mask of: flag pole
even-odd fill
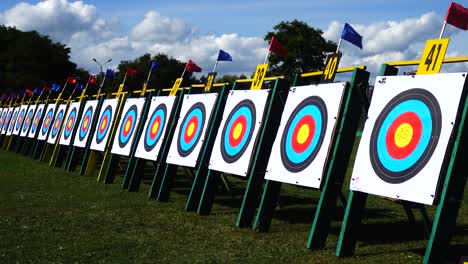
[[[447,21],[445,20],[442,27],[439,38],[440,40],[442,38],[445,30],[446,29]]]
[[[213,71],[211,72],[216,72],[217,67],[218,63],[218,61],[217,59],[214,65]]]
[[[342,39],[340,36],[339,41],[337,45],[336,53],[338,53],[341,45]]]
[[[269,56],[271,52],[269,49],[268,52],[265,58],[264,64],[267,64]]]
[[[187,62],[184,68],[183,73],[182,73],[180,78],[184,78],[183,77],[186,71],[186,68],[188,64],[188,62]]]

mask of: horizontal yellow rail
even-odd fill
[[[265,77],[264,80],[265,81],[270,81],[278,79],[284,79],[284,76],[273,76],[269,77]],[[251,82],[254,80],[252,79],[240,79],[236,80],[236,82],[240,83],[244,83]]]
[[[162,89],[162,91],[170,91],[173,89],[171,88],[166,88]],[[182,87],[177,90],[179,90],[183,89],[187,90],[191,88],[189,87]]]
[[[111,95],[117,95],[120,93],[116,92],[115,93],[111,93]],[[124,95],[128,93],[129,92],[121,92],[120,94]]]
[[[141,90],[136,90],[134,91],[131,92],[135,94],[137,93],[141,93],[143,91]],[[147,89],[146,92],[153,92],[156,90],[154,89]]]
[[[354,66],[339,68],[337,69],[337,73],[351,72],[352,71],[356,68],[364,70],[366,69],[366,66],[362,65],[358,65],[360,66]],[[305,73],[301,74],[301,77],[307,77],[318,76],[323,74],[323,71],[315,71],[317,72],[313,72]]]
[[[227,82],[223,82],[225,83],[216,83],[211,86],[216,87],[221,87],[225,85],[229,85],[229,83]],[[191,87],[196,88],[204,88],[205,86],[205,84],[192,84]]]
[[[406,61],[395,61],[386,63],[387,65],[394,66],[412,66],[419,65],[420,61],[421,60],[408,60]],[[450,63],[455,63],[468,62],[468,56],[461,56],[457,57],[446,58],[443,60],[443,64]]]

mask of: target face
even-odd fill
[[[8,109],[9,110],[4,112],[5,116],[2,130],[2,134],[5,134],[7,131],[11,118],[12,114],[14,110],[14,108],[12,107]]]
[[[280,125],[272,148],[265,175],[265,179],[314,188],[320,188],[329,152],[332,142],[334,142],[333,133],[342,106],[341,102],[345,101],[343,96],[347,83],[340,83],[331,83],[293,87],[290,89],[282,116]]]
[[[207,127],[209,123],[213,108],[217,98],[217,93],[205,93],[207,94],[188,95],[184,96],[184,100],[178,121],[177,128],[168,154],[167,163],[191,167],[195,167],[197,163],[201,148],[204,140]]]
[[[57,138],[62,128],[62,124],[64,120],[66,111],[67,109],[67,104],[60,104],[58,108],[57,113],[53,122],[52,125],[51,131],[48,138],[47,142],[50,144],[55,144]]]
[[[15,135],[19,135],[19,134],[21,131],[22,125],[23,127],[23,122],[25,118],[27,112],[28,106],[29,105],[24,105],[20,108],[19,112],[15,127],[12,134]]]
[[[43,119],[42,124],[38,137],[39,140],[44,140],[47,138],[49,129],[52,125],[53,122],[56,105],[54,104],[49,104],[46,109],[45,114]]]
[[[34,116],[36,109],[36,105],[31,105],[28,109],[24,120],[23,127],[22,125],[20,136],[23,137],[27,136],[27,134],[31,126]]]
[[[224,160],[229,163],[232,163],[238,160],[244,153],[251,140],[256,120],[255,104],[250,100],[246,99],[238,103],[231,112],[228,117],[224,127],[223,126],[221,141],[221,154]]]
[[[115,99],[108,99],[103,102],[100,113],[96,126],[93,138],[91,144],[91,149],[102,151],[105,149],[114,120],[115,114],[119,100]]]
[[[454,126],[466,77],[463,73],[454,73],[450,74],[441,74],[414,76],[377,77],[373,98],[368,117],[357,154],[351,182],[351,189],[359,191],[427,204],[432,204],[437,194],[439,175],[445,175],[442,169],[446,167],[443,163],[450,161],[444,156],[450,155],[449,142]]]
[[[230,92],[227,99],[222,121],[216,137],[211,156],[209,168],[215,170],[225,172],[242,176],[246,176],[249,170],[250,162],[254,147],[262,121],[265,107],[269,94],[270,90],[239,90]]]
[[[171,116],[172,109],[176,98],[172,96],[162,96],[160,97],[153,97],[151,103],[146,121],[140,137],[135,156],[143,159],[156,161],[163,141],[166,133],[166,128]]]
[[[69,109],[68,109],[67,113],[63,127],[63,131],[60,138],[59,144],[64,145],[69,145],[71,141],[73,134],[75,130],[75,126],[78,116],[80,109],[80,102],[75,102],[71,104]]]
[[[442,117],[441,110],[438,102],[434,95],[423,89],[410,89],[394,97],[384,108],[377,119],[372,132],[370,142],[370,153],[371,163],[376,173],[383,181],[396,184],[404,182],[415,176],[428,162],[435,150],[440,136]]]
[[[6,135],[11,135],[15,126],[17,119],[18,119],[20,107],[16,107],[13,112],[10,122],[9,127],[8,125],[8,130]]]
[[[35,137],[39,127],[40,127],[40,122],[44,113],[45,104],[40,104],[35,112],[34,117],[31,124],[31,127],[28,134],[28,138],[33,138]]]
[[[92,100],[86,102],[77,131],[75,135],[74,142],[73,141],[74,146],[81,147],[86,147],[93,122],[98,102],[97,100]]]
[[[0,111],[0,130],[2,129],[4,121],[6,117],[6,113],[7,109],[5,109],[1,108]]]
[[[119,124],[117,128],[117,133],[113,143],[112,149],[111,153],[127,156],[129,155],[132,148],[135,135],[139,125],[140,117],[143,108],[146,100],[145,98],[131,98],[126,100],[122,113]]]

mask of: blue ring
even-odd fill
[[[107,134],[108,131],[110,126],[112,115],[112,107],[109,105],[108,105],[103,112],[100,119],[97,127],[96,128],[97,131],[96,136],[96,141],[98,144],[102,142]],[[106,125],[105,129],[101,134],[100,129],[101,125],[102,125],[103,118],[107,116],[108,117],[108,121]]]
[[[16,123],[16,128],[15,128],[18,132],[21,128],[21,127],[24,117],[26,111],[24,108],[20,113],[18,117],[18,119]],[[21,115],[23,115],[23,118],[21,118]]]
[[[53,122],[53,113],[54,111],[52,107],[47,113],[44,118],[44,121],[47,120],[48,117],[50,117],[50,121],[46,127],[45,125],[44,127],[45,123],[44,124],[42,127],[41,131],[42,135],[46,135],[50,127]]]
[[[235,111],[229,121],[226,128],[224,135],[224,148],[226,152],[229,156],[234,156],[241,152],[248,140],[251,133],[251,129],[253,125],[252,122],[252,110],[246,106],[242,106]],[[246,120],[246,125],[245,132],[244,136],[238,146],[234,147],[229,144],[230,132],[233,124],[236,119],[241,115],[245,116]]]
[[[25,121],[27,121],[29,116],[29,118],[30,122],[29,123],[25,122],[23,126],[22,132],[26,132],[30,126],[33,121],[32,116],[33,118],[33,110],[31,110],[27,113]]]
[[[205,107],[202,102],[197,102],[190,108],[182,121],[182,125],[180,127],[178,135],[178,140],[177,149],[180,156],[185,157],[191,153],[198,143],[205,124],[205,111],[206,113]],[[194,132],[195,134],[190,142],[184,142],[184,135],[187,129],[188,123],[192,117],[198,118],[198,126]]]
[[[51,130],[52,137],[56,137],[60,130],[62,124],[63,118],[63,112],[65,111],[61,110],[57,115],[53,123],[54,125],[52,131]],[[56,127],[54,127],[57,120],[57,119],[59,120],[59,124],[56,130],[55,128]]]
[[[70,113],[67,120],[65,124],[64,134],[64,138],[67,139],[69,138],[73,131],[74,126],[76,121],[76,108],[74,108]],[[68,130],[68,123],[71,117],[74,117],[70,130]]]
[[[160,105],[156,107],[148,123],[148,126],[146,130],[145,135],[144,147],[147,152],[151,151],[155,146],[159,140],[161,136],[165,126],[166,120],[166,116],[167,112],[165,104],[160,104]],[[161,120],[159,126],[159,127],[154,139],[150,138],[152,126],[158,116]]]
[[[79,137],[80,141],[84,140],[85,137],[88,133],[90,129],[92,121],[93,115],[93,108],[94,107],[90,106],[89,107],[86,111],[83,117],[79,130]],[[89,115],[89,122],[87,127],[83,133],[82,129],[84,122]]]
[[[40,120],[38,120],[38,123],[36,124],[34,124],[34,120],[37,119],[35,118],[39,116],[39,118],[43,115],[42,114],[43,109],[39,109],[39,111],[34,115],[34,119],[33,118],[31,125],[32,123],[31,129],[32,133],[35,133],[40,122]]]
[[[119,138],[118,143],[121,148],[125,147],[128,143],[133,134],[137,121],[137,107],[134,105],[132,105],[127,112],[122,120],[123,121],[120,128]],[[133,121],[131,124],[131,126],[127,136],[123,136],[125,126],[126,122],[131,116]]]

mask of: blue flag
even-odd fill
[[[52,83],[51,88],[51,90],[56,92],[60,90],[60,85],[55,83]]]
[[[106,78],[115,78],[115,72],[112,70],[108,69],[106,72]]]
[[[82,89],[83,91],[84,85],[82,83],[78,82],[77,83],[76,88],[81,91]]]
[[[153,60],[151,64],[150,71],[154,70],[155,68],[159,67],[159,63],[157,61]]]
[[[217,61],[232,61],[232,58],[230,54],[220,49],[219,52],[218,58]]]
[[[25,93],[23,89],[20,89],[18,92],[19,96],[22,97],[26,94]]]
[[[362,36],[356,31],[347,23],[345,23],[341,37],[343,39],[348,41],[361,49],[362,49]]]
[[[33,91],[35,94],[41,94],[42,92],[43,91],[39,88],[35,87]]]

